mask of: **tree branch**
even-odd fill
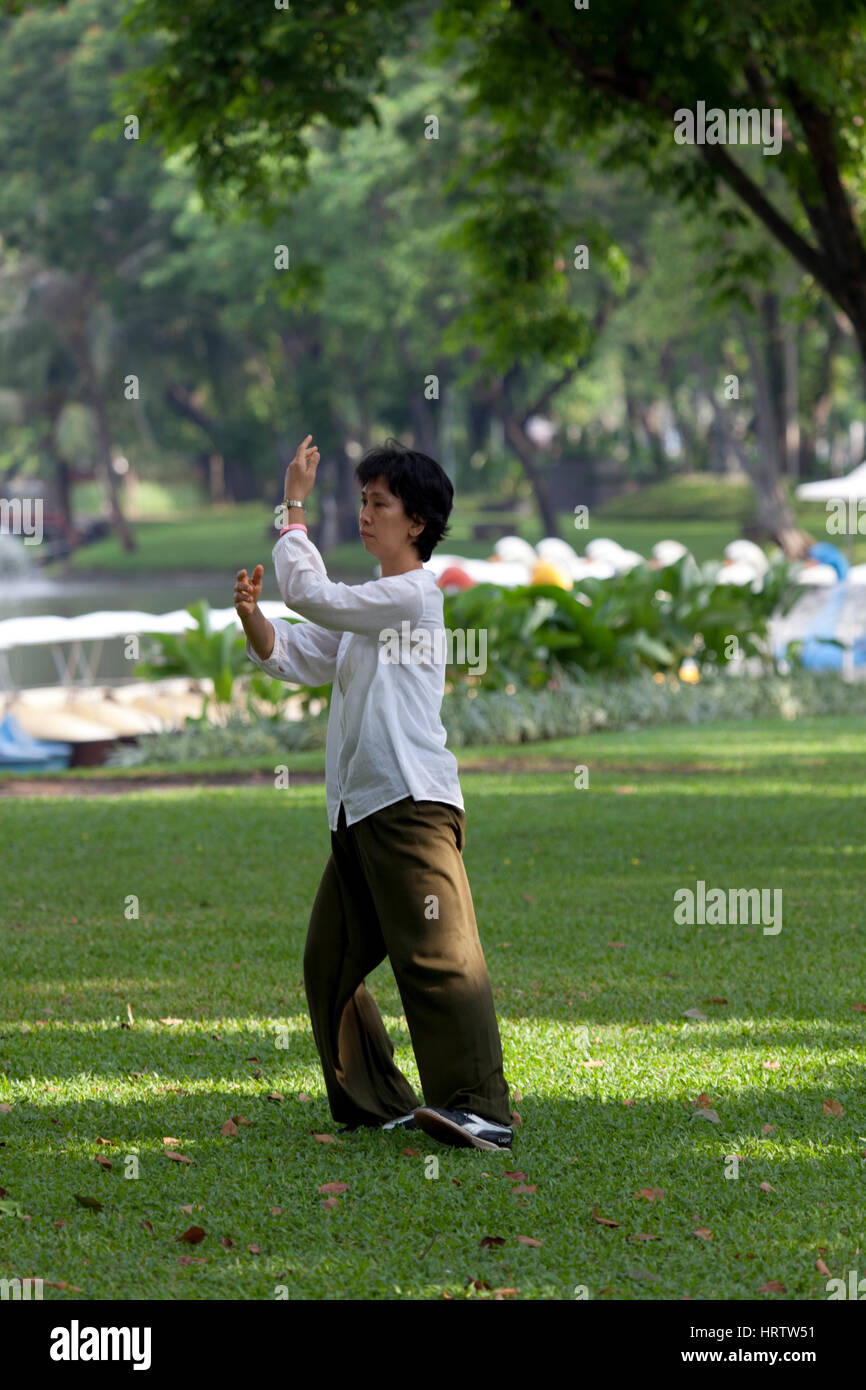
[[[833,277],[831,264],[822,252],[809,244],[771,203],[760,188],[732,158],[722,146],[697,145],[703,157],[789,253],[835,298],[839,289],[838,281]],[[681,105],[672,98],[654,92],[648,78],[636,71],[624,60],[617,70],[599,67],[565,34],[555,28],[543,13],[537,11],[532,0],[512,0],[513,8],[522,13],[544,32],[554,48],[566,56],[591,86],[649,110],[653,110],[672,118]]]

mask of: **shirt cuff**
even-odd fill
[[[282,675],[279,660],[282,651],[281,644],[281,635],[279,630],[274,624],[274,645],[269,658],[262,658],[254,651],[248,637],[246,643],[246,654],[249,660],[255,664],[264,674],[279,679]]]

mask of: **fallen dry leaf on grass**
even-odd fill
[[[830,1277],[830,1271],[823,1259],[819,1258],[816,1261],[816,1270],[822,1275],[826,1277]]]
[[[171,1160],[185,1164],[190,1164],[192,1161],[190,1157],[170,1150],[164,1150],[164,1156]]]
[[[634,1198],[642,1197],[651,1202],[662,1199],[664,1195],[664,1190],[654,1187],[642,1187],[639,1191],[634,1194]]]
[[[778,1070],[780,1067],[780,1062],[773,1060],[768,1060],[762,1064],[764,1069],[773,1070]]]
[[[177,1138],[171,1137],[164,1137],[162,1142],[167,1148],[180,1146],[179,1145],[181,1141]]]
[[[504,1245],[505,1241],[503,1237],[484,1236],[479,1242],[480,1248],[499,1246]]]
[[[703,1119],[713,1123],[720,1123],[720,1119],[717,1113],[714,1109],[704,1107],[695,1111],[695,1117]]]
[[[305,1103],[309,1103],[311,1101],[311,1097],[307,1094],[303,1092],[298,1093],[298,1097],[299,1102]]]
[[[317,1142],[325,1144],[335,1143],[337,1142],[335,1136],[326,1133],[324,1134],[314,1134],[313,1137]]]
[[[186,1242],[194,1245],[199,1243],[205,1238],[206,1232],[201,1226],[196,1225],[192,1225],[181,1235],[175,1238],[176,1241]]]
[[[624,1099],[623,1104],[628,1107],[634,1106],[635,1102],[635,1098],[632,1097]]]
[[[692,1101],[692,1105],[696,1107],[707,1107],[711,1105],[711,1098],[706,1092],[702,1092],[697,1098]]]
[[[338,1197],[332,1196],[322,1200],[321,1204],[323,1208],[333,1209],[339,1206]]]
[[[163,1024],[168,1025],[175,1025],[183,1023],[184,1019],[168,1017],[166,1018],[160,1018],[158,1021]]]
[[[317,1190],[318,1194],[325,1193],[334,1193],[338,1194],[347,1190],[349,1185],[347,1182],[336,1181],[320,1186]]]
[[[280,1093],[272,1092],[274,1093],[268,1093],[266,1099],[277,1102],[282,1101],[286,1098]]]
[[[420,1156],[420,1150],[409,1147],[404,1147],[401,1151],[402,1155],[411,1157]]]
[[[642,1233],[639,1233],[628,1236],[627,1240],[634,1243],[652,1241],[659,1239],[659,1236],[655,1234]]]
[[[101,1137],[97,1137],[96,1141],[98,1145],[118,1147],[118,1144],[114,1141],[110,1141]]]
[[[518,1184],[511,1189],[512,1194],[519,1193],[528,1193],[533,1194],[537,1193],[538,1189],[537,1185]]]
[[[187,1255],[179,1257],[177,1263],[182,1266],[186,1267],[194,1263],[203,1264],[207,1263],[206,1257],[195,1257]]]
[[[273,1206],[270,1210],[271,1215],[277,1215],[282,1214],[282,1208],[278,1206]]]
[[[503,1176],[510,1181],[517,1181],[526,1180],[528,1175],[524,1172],[520,1170],[505,1170]]]
[[[866,1012],[866,1004],[862,1003],[856,1003],[851,1005],[851,1009],[862,1012]]]
[[[13,1107],[9,1104],[5,1103],[0,1103],[0,1113],[11,1113]]]
[[[618,1227],[620,1223],[611,1219],[599,1215],[596,1204],[592,1209],[592,1217],[600,1224],[610,1227]]]
[[[777,1128],[774,1124],[764,1124],[762,1127],[762,1133],[766,1135],[775,1132]]]
[[[234,1241],[229,1237],[224,1237],[220,1239],[219,1244],[223,1247],[227,1249],[231,1249],[234,1245]]]
[[[252,1122],[247,1118],[243,1116],[232,1117],[234,1123],[239,1126],[252,1127]]]
[[[770,1183],[766,1181],[762,1181],[759,1185],[760,1190],[767,1192],[775,1192],[776,1190]]]
[[[153,1228],[151,1222],[147,1220],[143,1220],[139,1223],[141,1227],[146,1230],[153,1235]]]
[[[773,1293],[784,1293],[787,1291],[785,1286],[780,1280],[770,1280],[758,1291],[762,1293],[768,1292]]]
[[[700,1021],[707,1021],[708,1016],[696,1008],[691,1008],[684,1011],[683,1012],[682,1016],[694,1019]]]
[[[249,1244],[247,1248],[249,1253],[258,1254],[262,1253],[261,1247],[255,1244]]]
[[[493,1291],[493,1295],[494,1301],[502,1301],[507,1298],[519,1296],[519,1289],[512,1287],[502,1287]]]
[[[514,1090],[512,1093],[512,1097],[515,1103],[520,1103],[523,1098],[521,1092],[518,1090]]]
[[[711,1230],[708,1228],[697,1228],[691,1232],[695,1236],[705,1240],[712,1240],[713,1236]]]
[[[522,1235],[517,1235],[516,1237],[517,1241],[527,1246],[534,1247],[541,1247],[543,1242],[534,1238]]]
[[[605,1065],[603,1060],[585,1060],[580,1062],[581,1065],[587,1068],[600,1068]]]
[[[229,1119],[224,1122],[220,1128],[220,1134],[224,1136],[234,1136],[239,1134],[239,1129],[237,1125],[233,1120]]]
[[[101,1155],[96,1155],[95,1160],[101,1167],[110,1170],[113,1166],[110,1160]]]
[[[834,1099],[825,1099],[822,1104],[822,1115],[832,1115],[835,1117],[840,1117],[844,1114],[844,1110],[841,1104]]]

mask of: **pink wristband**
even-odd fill
[[[305,524],[301,523],[291,523],[282,529],[279,533],[281,537],[289,531],[295,529],[303,529],[306,535],[307,532],[307,528]]]

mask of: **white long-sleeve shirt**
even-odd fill
[[[274,619],[274,647],[269,659],[258,658],[247,639],[247,656],[267,674],[291,683],[314,687],[333,681],[326,746],[326,795],[329,827],[336,832],[341,801],[349,825],[409,795],[416,800],[437,800],[464,809],[455,755],[445,747],[447,735],[440,718],[445,678],[443,596],[432,571],[422,568],[356,585],[330,581],[321,554],[303,530],[293,529],[280,537],[272,549],[277,585],[286,606],[308,620],[302,624]],[[431,648],[423,661],[382,662],[380,634],[390,629],[399,634],[429,629]]]

